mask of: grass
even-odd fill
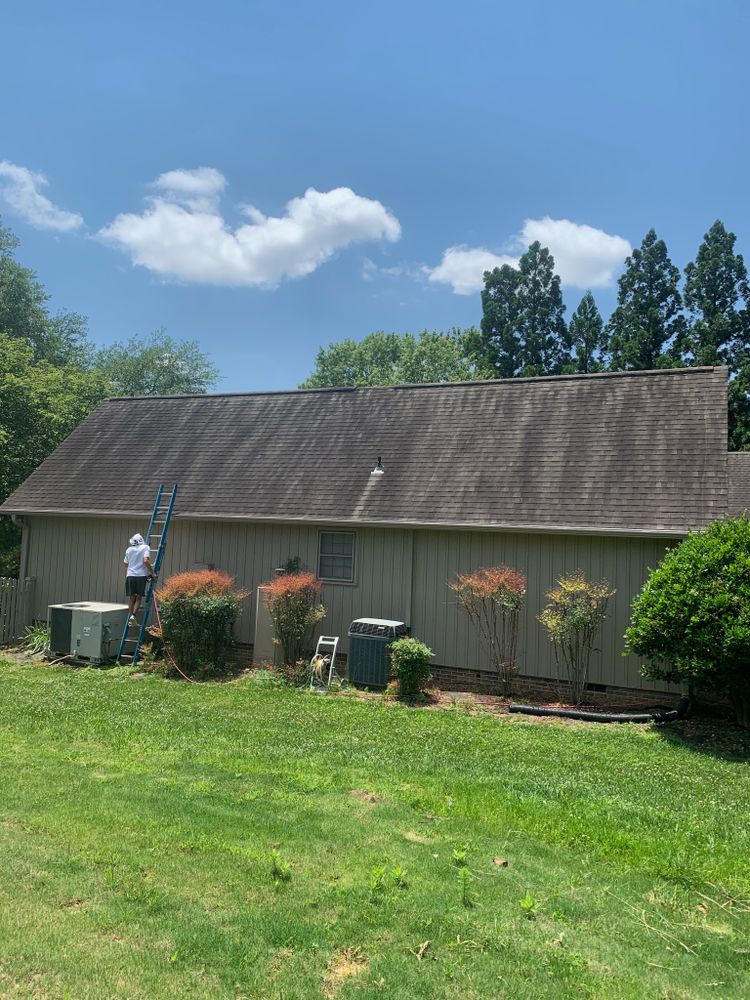
[[[724,998],[750,995],[749,787],[746,763],[700,751],[649,728],[546,724],[316,695],[251,681],[203,686],[129,677],[126,670],[96,671],[1,664],[0,677],[0,996],[83,1000],[107,998],[521,998]]]

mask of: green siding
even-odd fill
[[[605,577],[617,588],[593,663],[591,681],[603,684],[658,689],[641,679],[635,659],[622,657],[622,636],[628,621],[631,600],[668,545],[664,540],[563,535],[368,528],[357,528],[355,584],[325,584],[323,598],[329,614],[321,627],[326,634],[341,634],[346,652],[346,629],[353,618],[368,616],[405,620],[436,651],[435,664],[485,670],[488,663],[466,618],[459,613],[447,584],[456,572],[505,562],[528,574],[528,600],[521,626],[519,649],[522,674],[552,678],[556,672],[552,648],[535,617],[544,605],[544,593],[561,574],[580,569],[591,578]],[[121,600],[123,596],[123,553],[130,535],[145,526],[137,520],[113,518],[30,517],[25,540],[26,574],[36,579],[34,617],[44,618],[48,604],[79,600]],[[238,640],[251,644],[255,626],[255,590],[272,576],[276,565],[297,554],[308,567],[315,570],[319,528],[315,525],[188,521],[173,520],[161,577],[211,564],[230,572],[249,593],[238,628]]]

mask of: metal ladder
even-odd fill
[[[166,490],[163,484],[160,484],[145,540],[152,552],[156,550],[156,556],[152,563],[155,574],[159,573],[166,545],[168,531],[178,487],[175,483],[170,491]],[[153,579],[148,578],[145,597],[140,609],[141,621],[132,625],[127,621],[121,638],[117,658],[120,663],[123,657],[130,657],[131,666],[136,664],[146,632],[153,602]]]

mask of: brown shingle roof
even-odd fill
[[[103,402],[0,508],[6,512],[147,513],[159,481],[179,483],[178,515],[298,520],[636,532],[679,532],[708,523],[726,510],[726,369],[691,369],[421,386],[180,397],[116,398]],[[378,455],[382,455],[386,474],[375,478],[369,473]]]
[[[728,453],[728,513],[732,516],[738,516],[743,513],[750,511],[750,452]]]

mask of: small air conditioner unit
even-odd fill
[[[98,664],[114,657],[129,614],[128,605],[100,602],[76,602],[48,606],[48,621],[50,628],[50,648],[52,652],[66,655],[91,663]]]

